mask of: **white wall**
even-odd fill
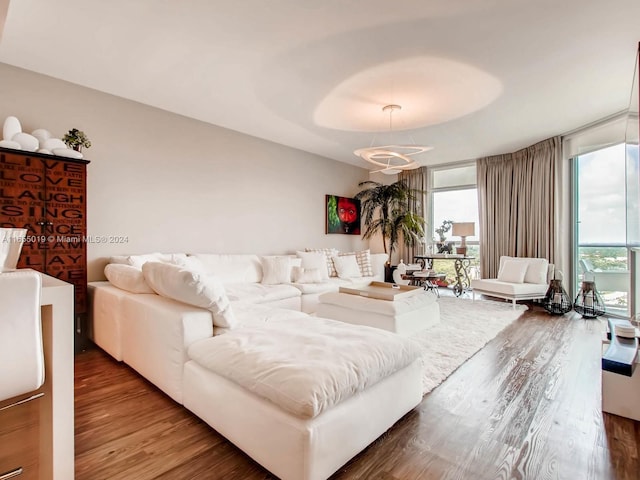
[[[17,116],[26,132],[44,127],[59,137],[73,127],[85,131],[94,145],[84,154],[91,162],[88,166],[88,232],[90,236],[125,236],[126,243],[90,243],[88,247],[89,280],[101,279],[106,258],[111,255],[157,251],[175,251],[272,254],[293,252],[297,249],[328,246],[346,250],[367,248],[360,236],[325,234],[325,194],[352,196],[359,190],[358,183],[369,178],[367,170],[338,162],[123,99],[0,63],[0,123],[9,115]]]

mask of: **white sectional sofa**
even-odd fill
[[[107,282],[89,283],[94,341],[115,358],[125,362],[175,400],[196,414],[270,471],[284,480],[324,480],[421,402],[422,368],[419,350],[412,341],[380,329],[318,318],[301,311],[304,297],[316,297],[322,292],[336,290],[341,283],[369,282],[364,278],[329,279],[316,285],[317,291],[305,291],[293,282],[273,284],[264,283],[263,261],[256,255],[174,254],[162,259],[177,264],[167,267],[156,254],[147,257],[113,258],[114,263],[126,261],[126,265],[109,269],[133,273],[125,279],[109,274],[124,289]],[[149,271],[167,268],[182,272],[188,269],[189,257],[197,258],[198,273],[187,272],[194,281],[184,282],[190,295],[216,297],[219,306],[194,306],[152,292],[159,287],[144,282]],[[224,314],[234,313],[235,328],[222,327],[215,321],[224,303]],[[232,302],[215,293],[222,284]],[[135,268],[150,260],[142,271]],[[212,276],[217,283],[208,284]],[[350,364],[349,372],[342,367]]]
[[[336,291],[342,286],[357,286],[366,285],[373,281],[384,281],[385,264],[388,258],[388,254],[380,253],[370,254],[372,275],[344,278],[329,275],[320,282],[299,282],[291,278],[281,283],[264,283],[264,259],[276,257],[289,257],[292,267],[301,267],[302,259],[295,255],[269,256],[262,257],[255,254],[175,253],[169,254],[151,253],[149,254],[111,257],[109,263],[124,264],[140,267],[147,261],[167,261],[186,264],[192,260],[199,261],[209,273],[216,275],[223,283],[231,301],[242,301],[304,311],[308,313],[314,313],[319,303],[318,298],[322,293]]]

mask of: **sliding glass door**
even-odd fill
[[[576,235],[577,245],[573,248],[576,255],[575,261],[578,287],[583,280],[593,280],[603,299],[608,313],[614,315],[629,316],[629,296],[630,290],[629,257],[627,245],[626,166],[625,144],[622,143],[579,156],[575,159],[576,173],[576,212],[577,218]]]

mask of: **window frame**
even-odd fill
[[[477,169],[477,161],[466,161],[461,162],[439,165],[428,168],[428,194],[425,200],[427,204],[426,210],[428,215],[427,222],[428,233],[433,239],[435,235],[434,214],[434,193],[458,191],[475,189],[477,193],[477,177],[474,183],[455,185],[457,186],[439,187],[434,187],[434,173],[443,170],[450,170],[472,166]],[[479,240],[466,240],[467,245],[479,245]]]

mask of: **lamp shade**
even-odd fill
[[[458,223],[452,223],[452,236],[466,237],[475,235],[475,224],[472,222],[462,222]]]

